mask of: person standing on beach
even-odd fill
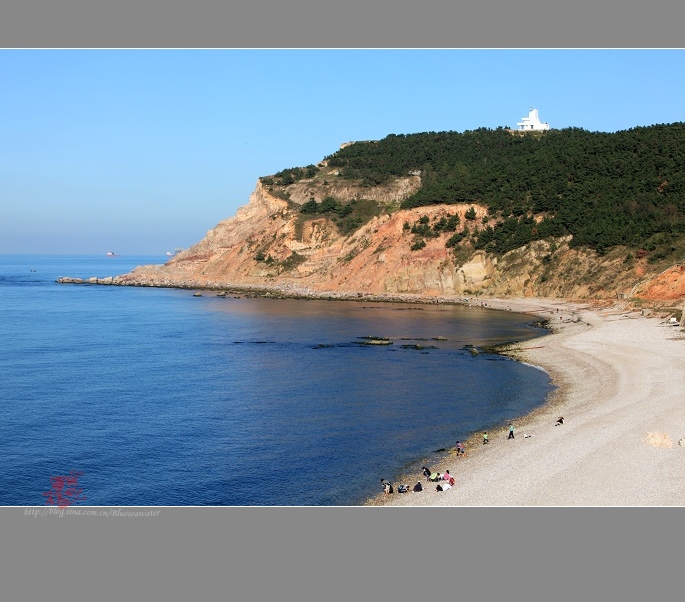
[[[483,435],[483,443],[484,445],[488,443],[488,436],[487,432],[484,432]]]
[[[510,422],[509,425],[509,432],[508,439],[514,439],[514,428],[513,423]]]

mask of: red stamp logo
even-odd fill
[[[61,475],[50,477],[51,485],[51,490],[41,494],[46,497],[46,505],[56,505],[60,508],[68,507],[76,501],[85,500],[86,496],[82,495],[83,489],[78,487],[78,478],[84,474],[83,472],[72,471],[67,475]]]

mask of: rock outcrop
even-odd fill
[[[232,285],[289,287],[318,291],[337,291],[379,293],[404,293],[428,295],[460,295],[469,290],[479,290],[493,276],[496,262],[479,251],[465,262],[459,263],[450,249],[445,247],[446,235],[428,240],[425,248],[411,251],[412,235],[404,224],[417,222],[423,215],[432,221],[456,213],[460,215],[461,228],[469,230],[463,215],[471,205],[434,206],[418,209],[385,211],[348,235],[342,235],[332,220],[325,216],[303,219],[295,203],[275,197],[259,182],[247,205],[240,208],[234,217],[221,222],[197,244],[175,256],[163,266],[140,266],[130,273],[114,279],[115,284],[154,286],[186,286],[224,288]],[[395,194],[383,198],[387,205],[408,195],[415,187],[397,185]],[[344,190],[348,199],[360,198],[360,190],[348,185]],[[485,207],[474,207],[481,218],[486,212]],[[307,195],[299,193],[301,203]]]
[[[659,290],[650,284],[650,267],[642,260],[629,258],[625,249],[615,249],[603,256],[569,246],[570,237],[535,242],[498,257],[473,248],[469,242],[471,234],[489,220],[486,207],[471,204],[437,205],[405,210],[399,209],[400,201],[420,188],[420,177],[415,174],[372,189],[349,181],[338,183],[334,170],[322,170],[322,175],[279,188],[259,181],[247,204],[239,209],[234,217],[222,221],[194,246],[176,255],[164,265],[140,266],[130,273],[113,278],[112,284],[125,285],[227,289],[233,287],[276,290],[293,294],[318,295],[332,293],[339,294],[450,296],[488,295],[517,297],[528,296],[616,299],[643,289],[646,298],[657,298],[663,288],[669,299],[685,299],[685,268],[678,266],[660,275]],[[329,196],[346,203],[361,199],[373,199],[381,211],[364,224],[344,234],[331,215],[303,215],[299,208],[312,198],[318,202]],[[463,233],[464,242],[450,248],[445,245],[453,231],[424,238],[422,247],[411,245],[417,240],[410,227],[420,222],[431,224],[456,214],[459,218],[456,233]]]

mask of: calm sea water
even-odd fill
[[[530,324],[531,316],[466,307],[217,297],[210,292],[196,298],[187,290],[56,284],[57,276],[100,277],[122,274],[143,263],[164,263],[164,257],[0,256],[0,505],[45,505],[55,477],[76,473],[79,494],[70,499],[78,505],[355,505],[380,491],[379,478],[395,479],[397,475],[435,459],[434,449],[448,448],[471,433],[502,424],[542,404],[552,387],[548,375],[541,370],[486,352],[474,356],[462,347],[528,339],[544,334]],[[359,346],[361,336],[390,337],[392,346]],[[419,344],[426,349],[403,348]]]

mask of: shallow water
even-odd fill
[[[552,387],[547,373],[497,355],[483,353],[473,356],[463,345],[479,346],[537,337],[545,332],[530,325],[530,316],[473,307],[217,297],[209,293],[193,298],[192,291],[128,287],[55,284],[57,276],[102,277],[125,273],[139,264],[164,262],[164,257],[0,256],[0,469],[0,505],[44,505],[51,489],[51,477],[78,473],[79,505],[356,505],[380,490],[379,478],[391,479],[472,432],[500,425],[542,404]],[[388,337],[393,345],[369,346],[358,344],[368,336]]]

